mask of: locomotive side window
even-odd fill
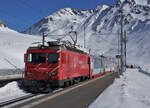
[[[59,54],[57,53],[49,53],[48,56],[48,62],[51,63],[57,63],[58,62],[58,58]]]
[[[29,53],[28,55],[27,62],[30,63],[45,63],[46,61],[46,53]]]

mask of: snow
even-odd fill
[[[18,83],[15,81],[12,82],[7,84],[3,87],[0,88],[0,94],[1,98],[0,96],[0,102],[5,102],[7,100],[15,99],[16,97],[20,97],[28,94],[30,93],[27,93],[22,90],[18,87]]]
[[[100,95],[98,97],[88,108],[149,108],[150,104],[150,92],[149,94],[150,89],[149,85],[150,81],[150,77],[138,72],[138,70],[136,69],[127,69],[127,70],[124,74],[124,75],[117,79],[115,79],[114,83],[109,87]]]
[[[127,1],[133,2],[134,1],[136,4],[141,5],[148,5],[149,4],[149,0],[119,0],[122,2]]]
[[[148,4],[148,0],[134,0],[136,4],[143,5],[147,5]]]
[[[0,72],[5,69],[16,69],[8,62],[10,62],[19,68],[24,68],[24,54],[29,46],[31,46],[33,42],[41,42],[42,38],[42,37],[35,36],[31,35],[22,34],[8,28],[3,28],[3,27],[1,28],[0,26],[0,65],[1,63],[0,68]],[[47,40],[53,40],[49,38],[48,38]]]
[[[142,65],[140,66],[143,71],[150,73],[150,65],[149,64],[147,65]]]
[[[65,8],[58,11],[42,19],[42,20],[25,31],[24,32],[33,35],[22,34],[8,28],[1,27],[0,30],[0,75],[5,75],[1,73],[9,74],[11,70],[15,70],[15,68],[7,62],[10,61],[19,68],[24,69],[24,54],[29,46],[34,45],[33,42],[41,42],[41,36],[40,30],[44,28],[48,34],[57,35],[66,34],[72,30],[77,32],[78,40],[77,45],[84,46],[84,28],[85,26],[86,46],[88,49],[92,49],[91,52],[94,56],[94,54],[98,55],[102,54],[106,56],[111,56],[115,57],[118,53],[118,40],[121,38],[118,38],[118,33],[120,30],[120,23],[119,10],[121,7],[115,6],[109,6],[106,5],[102,6],[98,6],[94,9],[88,10],[77,10],[69,8]],[[149,13],[150,9],[148,5],[149,0],[134,0],[136,4],[123,3],[122,8],[124,9],[124,19],[126,19],[126,23],[123,30],[127,30],[127,40],[128,38],[127,47],[127,64],[133,64],[140,67],[150,73],[150,63],[148,58],[150,57],[150,40],[149,36],[150,32],[150,18]],[[149,89],[148,85],[150,81],[150,78],[142,74],[137,72],[137,70],[127,70],[121,78],[115,80],[113,84],[100,95],[94,103],[90,105],[90,108],[127,108],[125,107],[134,108],[148,108],[148,104],[150,107],[150,100]],[[9,92],[10,88],[10,96],[14,97],[13,90],[19,91],[19,95],[24,93],[17,86],[16,81],[5,86],[5,89],[0,87],[0,95],[4,93],[4,98],[8,98]],[[57,36],[50,36],[54,39],[62,38],[63,37]],[[64,36],[63,40],[71,40],[70,37]],[[87,49],[79,48],[85,51]],[[126,0],[120,0],[123,2]],[[47,38],[49,40],[53,39]],[[37,35],[39,36],[32,36]]]
[[[148,41],[150,41],[149,37],[150,22],[150,18],[149,13],[150,9],[149,6],[145,5],[140,5],[126,2],[125,1],[121,7],[120,5],[120,7],[116,5],[112,6],[108,6],[106,5],[100,6],[100,5],[93,9],[87,10],[78,10],[69,8],[65,8],[57,11],[50,15],[44,18],[39,22],[32,26],[24,32],[29,34],[40,35],[40,30],[41,28],[45,28],[45,32],[49,34],[59,35],[62,34],[66,34],[72,30],[73,28],[73,31],[77,31],[77,36],[78,38],[77,45],[84,46],[84,29],[85,27],[86,45],[87,49],[91,49],[91,53],[102,54],[102,53],[107,55],[105,56],[111,56],[115,57],[118,53],[118,40],[119,40],[118,36],[118,32],[120,32],[120,19],[119,14],[120,16],[119,9],[123,7],[124,19],[125,21],[124,30],[127,30],[127,37],[129,41],[127,42],[128,47],[127,49],[130,54],[128,58],[129,58],[129,62],[130,64],[136,61],[138,65],[142,65],[141,61],[146,64],[146,63],[150,63],[145,58],[150,56],[149,53],[148,47],[150,47],[150,45]],[[146,0],[136,0],[134,1],[138,3],[142,2],[145,3],[148,1]],[[64,40],[71,40],[69,36],[64,36]],[[59,38],[63,38],[62,37],[56,36],[52,36],[50,37],[55,39]],[[126,0],[121,0],[122,2]],[[127,0],[130,1],[131,3],[131,0]],[[139,60],[136,59],[138,58]]]

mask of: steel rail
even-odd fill
[[[0,107],[4,107],[4,106],[12,104],[17,102],[31,98],[40,94],[30,94],[28,95],[27,95],[13,99],[5,101],[6,102],[1,102],[0,105]]]

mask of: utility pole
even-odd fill
[[[124,33],[124,42],[125,46],[124,49],[125,61],[125,71],[126,69],[126,57],[127,51],[126,46],[127,40],[126,36],[127,38],[127,34],[125,30]]]
[[[42,45],[45,46],[45,35],[43,31],[42,34]]]
[[[124,68],[124,52],[123,45],[124,41],[123,36],[124,38],[123,34],[124,36],[123,29],[123,12],[124,11],[120,10],[121,14],[121,32],[120,43],[121,49],[121,53],[120,57],[121,55],[120,62],[120,66],[121,64],[120,70],[120,74],[123,74]]]
[[[120,73],[122,76],[123,72],[127,71],[126,70],[126,56],[127,52],[126,51],[126,45],[127,41],[126,36],[127,34],[125,30],[124,32],[123,25],[124,19],[123,10],[120,10],[121,16],[121,29],[120,42],[120,48],[121,46],[120,51],[121,51],[120,58]]]
[[[86,48],[86,42],[85,31],[85,23],[84,25],[84,48]]]
[[[120,71],[120,57],[121,59],[120,54],[120,31],[118,31],[118,55],[116,57],[118,60],[118,67]]]

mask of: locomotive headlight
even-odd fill
[[[26,72],[27,75],[30,75],[30,72]]]
[[[50,76],[56,76],[58,74],[56,72],[52,72],[51,71]]]

